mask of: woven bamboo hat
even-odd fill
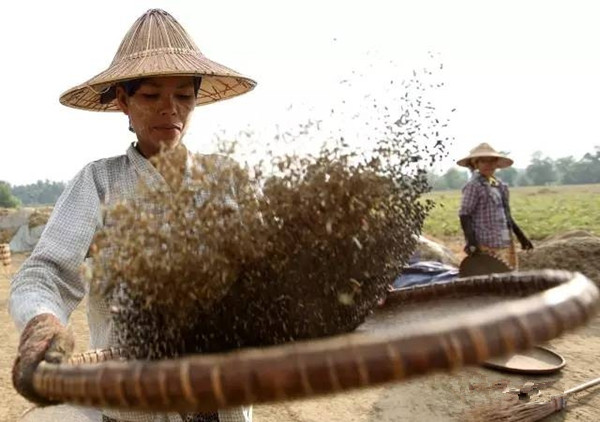
[[[469,155],[457,161],[457,165],[465,167],[473,168],[472,160],[476,158],[489,157],[493,157],[498,159],[497,164],[498,168],[505,168],[510,166],[513,164],[513,160],[498,152],[487,143],[481,143],[474,148],[470,151]]]
[[[255,87],[255,81],[205,57],[181,25],[168,13],[159,9],[150,9],[138,19],[124,37],[112,62],[107,69],[82,84],[68,90],[61,95],[60,102],[64,105],[75,108],[97,111],[119,111],[115,99],[116,84],[124,81],[155,76],[196,76],[202,78],[197,98],[197,105],[207,104],[240,95],[249,91]]]

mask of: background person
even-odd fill
[[[514,233],[524,250],[533,249],[533,245],[520,228],[512,217],[509,202],[509,190],[507,185],[494,175],[496,170],[509,167],[513,164],[513,160],[499,153],[486,143],[481,143],[471,150],[469,155],[457,161],[457,165],[469,168],[472,172],[472,177],[463,188],[459,217],[466,242],[465,251],[468,255],[480,252],[484,252],[497,257],[501,259],[513,269],[519,268],[512,234]]]

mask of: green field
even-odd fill
[[[533,240],[540,240],[554,234],[577,229],[588,230],[600,236],[600,184],[587,185],[518,187],[510,189],[510,201],[513,217],[527,235]],[[438,191],[429,193],[425,197],[434,201],[436,205],[426,220],[424,227],[424,233],[439,239],[462,237],[458,216],[461,195],[461,191]]]

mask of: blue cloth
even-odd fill
[[[456,267],[435,261],[420,261],[412,263],[405,267],[401,275],[396,278],[393,284],[393,288],[396,289],[431,283],[450,281],[458,277],[459,270]]]

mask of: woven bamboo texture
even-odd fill
[[[391,292],[382,310],[401,320],[403,307],[422,303],[421,309],[427,313],[427,302],[486,295],[507,297],[482,308],[447,315],[400,328],[391,324],[385,330],[360,332],[318,340],[291,343],[286,345],[211,355],[196,355],[173,360],[153,361],[127,361],[125,351],[114,349],[78,355],[62,365],[42,363],[35,372],[33,382],[37,392],[48,399],[97,407],[159,411],[207,411],[245,404],[271,402],[331,393],[406,379],[435,371],[452,370],[462,366],[478,364],[490,358],[525,349],[558,336],[565,331],[584,324],[598,309],[599,291],[595,284],[579,273],[547,270],[523,273],[510,273],[459,279],[448,283],[427,285]]]
[[[0,244],[0,267],[9,267],[11,264],[11,253],[10,251],[9,244]]]

